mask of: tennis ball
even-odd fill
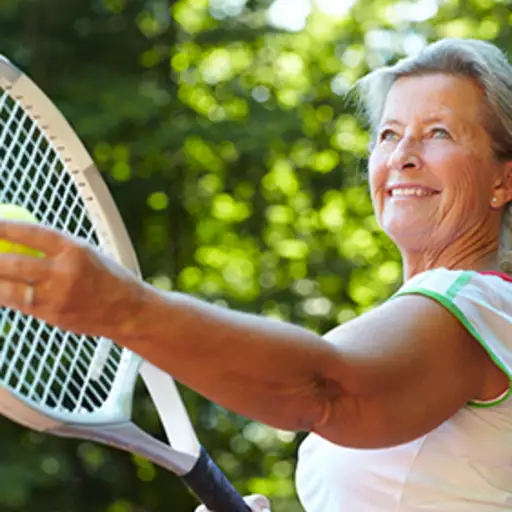
[[[0,203],[0,220],[11,220],[38,223],[38,219],[28,210],[20,206],[12,204],[5,204]],[[12,253],[23,254],[31,256],[43,257],[45,255],[39,251],[23,245],[10,242],[10,241],[0,239],[0,253]]]

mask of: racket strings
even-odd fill
[[[121,349],[111,342],[63,332],[31,317],[27,317],[16,311],[8,309],[0,309],[0,384],[42,406],[75,413],[89,413],[98,410],[105,404],[120,370]],[[85,240],[99,248],[99,244],[94,227],[88,217],[88,211],[67,166],[52,143],[38,124],[8,92],[0,88],[0,202],[17,204],[28,209],[43,223]],[[97,353],[101,353],[101,367],[91,370],[98,358]]]
[[[2,179],[2,192],[6,200],[25,207],[37,215],[40,221],[65,231],[72,235],[80,237],[95,245],[99,245],[94,230],[87,216],[87,210],[81,199],[75,184],[55,150],[36,123],[31,119],[20,105],[4,93],[5,100],[0,103],[0,129],[2,133],[0,140],[0,152]]]

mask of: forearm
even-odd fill
[[[130,321],[129,328],[117,337],[118,341],[171,374],[179,381],[222,406],[250,418],[265,422],[279,428],[294,430],[309,430],[326,415],[330,402],[338,392],[338,386],[324,379],[324,370],[336,355],[332,346],[316,334],[295,325],[260,316],[246,314],[215,306],[182,294],[173,293],[163,294],[147,288],[144,303]]]

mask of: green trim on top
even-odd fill
[[[459,320],[469,333],[482,345],[489,355],[494,363],[506,374],[509,380],[509,389],[506,394],[494,400],[483,403],[471,401],[467,405],[481,408],[494,406],[503,402],[512,395],[512,373],[493,351],[460,309],[459,307],[455,305],[451,299],[446,296],[434,291],[417,287],[412,287],[403,291],[398,291],[393,297],[413,294],[417,294],[429,297],[437,301]],[[469,272],[464,272],[454,283],[449,289],[456,294],[472,277],[473,273]],[[469,279],[467,279],[467,274],[470,274]]]
[[[511,382],[508,390],[502,395],[497,399],[486,402],[477,401],[473,400],[468,403],[469,406],[477,408],[488,408],[502,403],[509,398],[512,394],[512,382]]]
[[[446,293],[446,296],[450,298],[450,299],[454,299],[456,295],[460,292],[460,290],[470,282],[475,273],[471,271],[463,271],[457,278],[454,282],[449,288]]]

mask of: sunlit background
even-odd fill
[[[438,37],[475,37],[493,41],[508,51],[512,46],[510,5],[504,0],[429,0],[407,1],[385,0],[65,0],[1,0],[0,5],[0,51],[29,73],[63,110],[85,142],[112,191],[136,247],[145,278],[162,289],[183,291],[222,305],[293,321],[320,333],[349,320],[387,298],[400,285],[401,269],[396,249],[381,232],[372,211],[365,178],[368,134],[349,91],[366,72],[416,52]],[[54,439],[21,428],[1,419],[0,508],[1,512],[191,512],[196,503],[176,479],[144,460],[88,443]],[[201,439],[242,493],[264,493],[272,499],[274,512],[299,512],[293,478],[299,434],[278,431],[236,416],[185,390],[186,401]],[[159,422],[141,388],[134,408],[137,422],[159,434]]]

